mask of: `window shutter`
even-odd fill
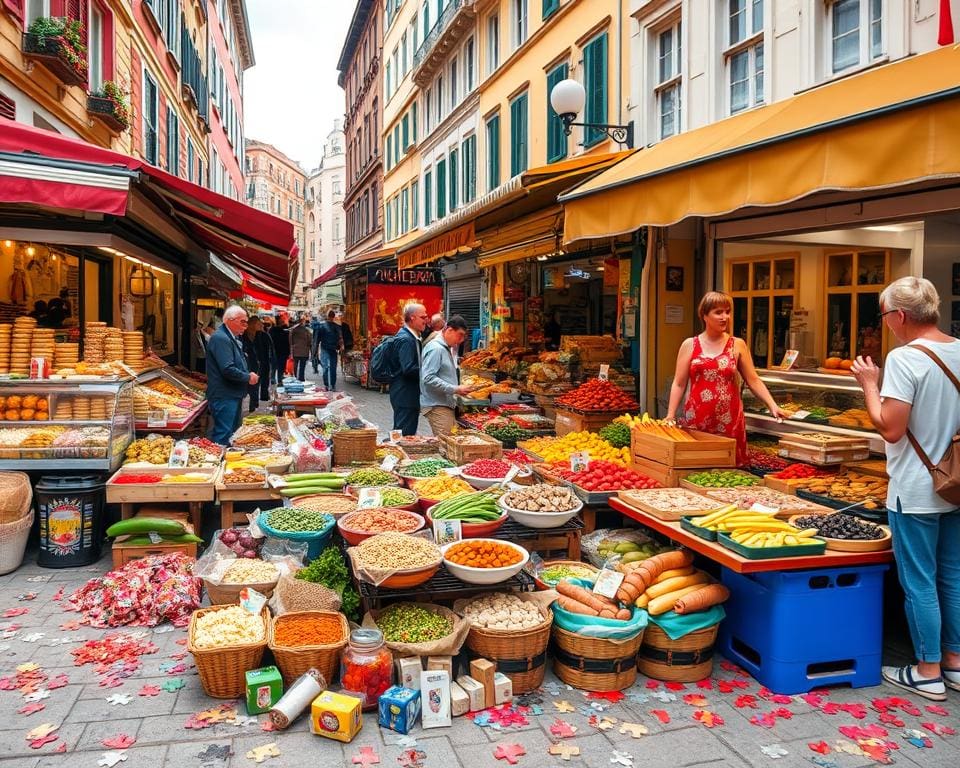
[[[606,97],[607,75],[607,35],[605,33],[593,41],[587,46],[585,67],[586,83],[586,122],[590,123],[605,124],[607,120],[607,104]],[[601,130],[591,128],[586,131],[584,145],[589,146],[596,143],[604,138],[605,134]]]
[[[547,135],[548,139],[547,154],[547,162],[551,163],[567,157],[567,142],[562,122],[550,104],[549,97],[555,85],[568,77],[568,64],[562,64],[547,74]]]
[[[0,117],[12,120],[16,120],[16,106],[13,99],[4,94],[0,93]]]
[[[12,16],[22,23],[24,16],[24,0],[3,0],[3,6],[7,11]],[[6,99],[5,95],[2,99]]]

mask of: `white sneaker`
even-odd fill
[[[917,676],[915,667],[911,665],[900,667],[884,666],[881,671],[883,679],[893,685],[933,701],[943,701],[947,700],[946,687],[942,677],[927,679],[921,678]]]

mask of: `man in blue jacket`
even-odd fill
[[[259,380],[258,373],[250,372],[243,350],[241,337],[248,325],[247,312],[241,307],[233,305],[224,312],[223,323],[211,337],[207,349],[207,388],[206,392],[211,419],[208,439],[225,446],[231,435],[240,426],[242,401],[248,392],[248,386],[257,384]]]
[[[393,429],[400,429],[406,437],[417,433],[420,408],[420,390],[421,336],[428,322],[428,317],[425,307],[420,304],[409,304],[404,307],[403,314],[404,325],[395,336],[392,343],[395,359],[397,375],[390,383],[389,395],[394,414]]]

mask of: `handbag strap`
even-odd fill
[[[933,360],[942,370],[960,394],[960,381],[946,365],[938,355],[926,346],[914,344],[910,344],[909,347],[920,350]],[[933,471],[936,468],[909,429],[905,432],[908,440],[916,451],[922,462],[929,471]]]

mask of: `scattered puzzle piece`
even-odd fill
[[[145,697],[151,696],[155,696],[159,695],[161,689],[157,686],[153,685],[144,685],[138,693],[138,696]]]
[[[933,741],[929,736],[918,730],[914,729],[909,729],[904,731],[901,735],[907,742],[916,747],[922,749],[929,749],[933,747]]]
[[[183,679],[178,677],[179,678],[172,678],[164,681],[161,686],[164,690],[171,693],[176,692],[185,687],[185,683]]]
[[[62,673],[47,681],[47,687],[50,691],[64,687],[69,684],[69,680],[66,675]]]
[[[39,712],[45,709],[45,705],[42,703],[30,703],[19,709],[17,711],[18,714],[29,715]]]
[[[624,766],[624,768],[633,768],[633,757],[631,754],[618,750],[614,750],[610,759],[610,763]]]
[[[936,704],[926,705],[925,710],[929,713],[941,716],[949,716],[949,712],[945,708],[941,706]]]
[[[821,768],[840,768],[839,763],[834,760],[818,755],[810,758],[811,762]]]
[[[362,766],[362,768],[367,768],[372,765],[380,764],[380,757],[371,746],[365,746],[360,749],[359,754],[352,756],[351,762]]]
[[[36,633],[31,633],[20,638],[23,642],[32,643],[36,642],[40,640],[45,637],[45,633],[39,632],[34,632]]]
[[[229,745],[224,745],[208,744],[206,749],[195,756],[203,763],[207,763],[217,761],[227,761],[232,754],[231,749]]]
[[[16,607],[14,608],[10,608],[4,611],[2,615],[5,618],[11,618],[23,615],[29,613],[29,608],[23,607]]]
[[[56,733],[51,733],[49,734],[29,741],[29,746],[33,749],[38,749],[47,744],[57,741],[59,737]]]
[[[39,725],[26,733],[26,739],[29,741],[40,739],[56,731],[59,728],[50,723],[45,723],[40,725]]]
[[[575,711],[575,707],[566,700],[560,701],[553,701],[554,706],[558,712],[563,713],[571,713]]]
[[[106,747],[117,750],[123,750],[133,745],[136,741],[136,739],[126,734],[121,734],[117,736],[102,740],[101,743]]]
[[[418,749],[407,749],[396,759],[402,768],[423,768],[423,762],[426,758],[426,753]]]
[[[633,738],[637,739],[649,733],[648,729],[644,724],[637,723],[622,722],[618,732],[625,735],[629,734]]]
[[[588,721],[589,725],[601,731],[605,731],[612,730],[617,724],[617,719],[605,716],[598,719],[597,715],[592,715]]]
[[[104,766],[104,768],[112,768],[119,762],[126,761],[127,757],[126,752],[112,751],[103,753],[101,758],[96,765],[100,766]]]
[[[601,692],[590,692],[587,694],[587,698],[593,700],[603,700],[608,701],[611,703],[618,703],[624,699],[625,695],[619,691],[605,691]]]
[[[246,752],[246,758],[253,760],[257,763],[261,763],[268,758],[273,757],[278,757],[282,754],[276,743],[273,742],[268,744],[260,746]]]
[[[838,752],[858,756],[862,756],[865,754],[859,746],[848,741],[842,740],[838,740],[834,745],[834,750]]]
[[[571,725],[567,722],[560,719],[556,719],[549,729],[552,735],[558,738],[573,738],[577,732],[577,728]]]
[[[27,673],[34,672],[40,670],[40,666],[34,662],[30,662],[19,665],[15,668],[18,673]]]
[[[740,709],[747,708],[757,709],[759,705],[755,696],[748,694],[744,694],[737,697],[734,702],[734,706]]]
[[[698,710],[693,714],[693,719],[698,721],[708,728],[713,728],[724,724],[724,719],[719,715],[708,710]]]
[[[247,716],[245,717],[238,717],[232,721],[233,726],[242,727],[250,726],[258,724],[258,718],[251,716]]]
[[[665,689],[672,691],[678,691],[686,689],[686,684],[679,682],[671,682],[673,681],[664,683]]]
[[[772,759],[780,759],[790,753],[782,746],[778,744],[773,744],[771,745],[767,745],[761,746],[761,752]]]
[[[519,757],[526,754],[524,747],[521,744],[511,743],[509,744],[499,744],[494,752],[494,757],[499,760],[506,760],[508,764],[515,765],[519,762]]]
[[[37,702],[46,699],[50,697],[50,692],[45,689],[40,689],[24,695],[24,699],[29,702]]]
[[[580,756],[580,747],[571,744],[561,743],[552,743],[548,749],[548,754],[556,756],[565,761],[570,761],[571,757]]]
[[[683,700],[687,705],[701,708],[707,706],[709,703],[706,697],[700,694],[692,693],[683,696]]]
[[[660,685],[660,681],[650,679],[646,681],[645,687],[649,690],[655,690],[659,689]]]
[[[713,690],[713,682],[712,678],[706,678],[701,680],[696,683],[697,687],[702,690]]]
[[[939,736],[952,735],[956,735],[956,730],[953,728],[939,723],[931,722],[922,722],[921,727]]]
[[[67,750],[67,746],[66,742],[61,742],[53,751],[56,753],[65,753]]]
[[[417,746],[417,741],[416,737],[409,735],[400,735],[393,744],[408,749]]]
[[[822,740],[818,742],[812,742],[808,743],[808,748],[813,751],[823,755],[829,754],[832,751],[830,745]]]
[[[662,724],[669,724],[671,720],[669,713],[664,710],[658,709],[653,709],[655,710],[650,710],[650,714],[654,715]]]
[[[120,705],[128,705],[132,699],[131,695],[120,693],[114,693],[105,700],[113,706]]]
[[[673,693],[666,691],[657,690],[650,694],[651,698],[655,698],[664,703],[668,703],[676,700],[677,696]]]

